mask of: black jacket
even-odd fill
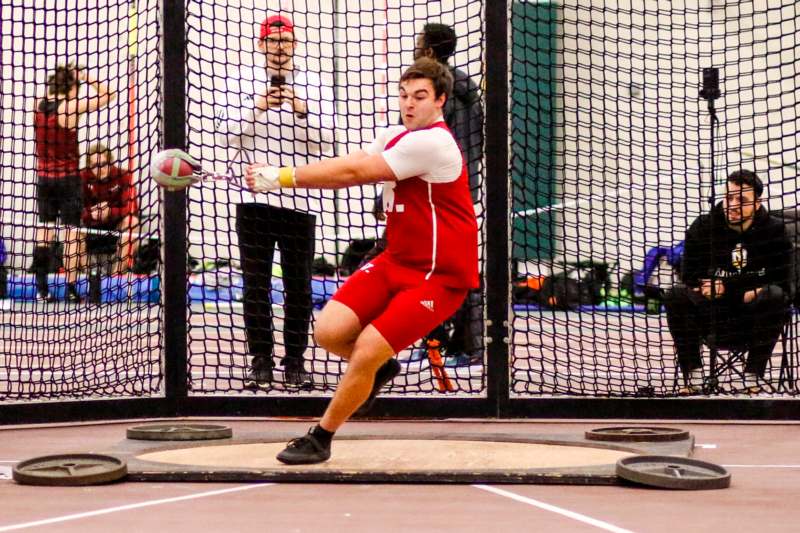
[[[443,116],[446,123],[451,130],[462,151],[467,166],[469,181],[473,202],[478,203],[479,199],[480,174],[483,158],[483,131],[484,115],[479,87],[466,73],[456,68],[452,68],[454,83],[452,95],[445,103],[443,111]]]
[[[688,287],[698,287],[701,279],[719,278],[723,280],[725,292],[722,298],[733,303],[741,302],[744,292],[770,284],[779,285],[788,297],[790,288],[789,282],[791,267],[791,244],[785,233],[783,222],[771,216],[762,205],[756,213],[753,223],[745,232],[739,233],[727,225],[722,203],[718,203],[709,214],[699,216],[687,231],[682,266],[682,280]]]

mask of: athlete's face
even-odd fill
[[[410,130],[415,130],[427,127],[434,123],[442,114],[442,108],[446,99],[445,93],[436,98],[432,81],[426,78],[405,80],[400,84],[399,95],[399,104],[402,122],[405,127]]]
[[[748,225],[752,220],[756,212],[760,206],[760,199],[756,198],[755,191],[748,185],[741,186],[735,183],[728,182],[724,205],[727,220],[729,225]]]

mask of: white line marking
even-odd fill
[[[732,464],[720,465],[727,468],[770,468],[781,469],[779,468],[791,469],[800,468],[800,464],[792,465],[793,464],[783,465],[768,464],[756,465]]]
[[[264,484],[251,484],[230,488],[165,499],[147,501],[139,503],[80,513],[36,521],[0,527],[0,532],[10,531],[28,528],[74,520],[107,514],[120,511],[124,511],[157,505],[190,500],[200,498],[219,495],[275,485],[274,483],[268,483]]]
[[[473,487],[515,500],[544,510],[549,511],[598,528],[616,533],[632,533],[631,531],[590,517],[549,504],[519,495],[509,491],[486,485],[472,485]]]
[[[630,198],[630,191],[623,189],[619,190],[609,190],[605,195],[593,195],[583,198],[578,198],[542,207],[518,211],[511,214],[515,217],[524,217],[552,211],[591,204],[593,201],[600,203],[620,196],[624,199]]]
[[[695,444],[695,448],[712,449],[716,449],[718,445],[714,444]]]
[[[20,461],[18,460],[0,460],[0,463],[17,463]]]
[[[0,480],[7,480],[12,479],[12,467],[0,466]]]

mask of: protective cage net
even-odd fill
[[[427,22],[449,25],[458,37],[454,53],[446,61],[456,69],[458,92],[446,117],[469,160],[474,202],[479,213],[483,212],[482,96],[483,18],[481,1],[345,1],[264,3],[229,0],[215,2],[212,10],[206,2],[187,2],[188,90],[188,148],[210,170],[242,176],[244,163],[254,161],[280,165],[298,165],[364,148],[373,139],[377,128],[399,123],[397,87],[402,70],[413,62],[416,37]],[[189,362],[192,394],[245,393],[288,394],[333,391],[344,370],[341,360],[315,345],[311,332],[320,308],[370,253],[383,235],[384,223],[376,217],[376,185],[332,191],[300,190],[254,195],[229,182],[219,181],[191,189],[188,199],[188,241],[193,271],[189,280]],[[430,353],[422,343],[398,355],[405,368],[387,392],[391,394],[479,394],[485,392],[482,294],[476,290],[460,309],[460,315],[434,337],[444,343]],[[281,102],[264,102],[270,90],[284,90]],[[283,18],[262,31],[262,23],[272,16]],[[433,375],[431,364],[444,368],[440,378]]]
[[[48,1],[4,0],[0,3],[2,66],[2,163],[0,173],[0,399],[10,402],[43,399],[150,396],[162,393],[162,342],[158,266],[158,193],[146,178],[147,155],[160,144],[159,6],[156,0],[129,2]]]
[[[547,394],[658,397],[688,394],[795,394],[795,315],[788,302],[795,276],[791,265],[796,229],[800,64],[800,8],[794,0],[723,2],[620,2],[609,1],[513,3],[511,21],[512,72],[511,91],[512,136],[513,254],[518,267],[513,296],[512,397]],[[720,211],[686,233],[697,217],[725,198],[728,174],[741,169],[755,171],[765,185],[762,204],[774,217],[786,219],[786,235],[758,213],[747,233],[737,233],[729,225],[746,216],[747,201],[733,195],[729,212]],[[714,101],[718,122],[712,123],[708,105],[711,93],[702,98],[703,68],[718,68],[721,97]],[[689,289],[668,290],[683,282]]]
[[[800,10],[792,1],[611,2],[509,2],[510,199],[511,325],[511,398],[554,395],[666,397],[694,393],[788,395],[796,393],[795,238],[797,231],[798,29]],[[7,0],[2,3],[2,160],[0,397],[10,401],[43,398],[150,395],[162,392],[162,329],[158,269],[158,194],[144,170],[161,143],[159,46],[163,46],[157,1],[96,6],[76,0],[59,7]],[[247,162],[294,165],[354,150],[373,140],[376,128],[399,122],[396,89],[402,69],[412,62],[416,39],[426,22],[453,27],[458,43],[448,63],[457,70],[453,128],[467,158],[476,212],[483,231],[486,201],[483,164],[485,8],[483,1],[263,2],[186,2],[187,150],[210,171],[240,177]],[[187,190],[189,379],[191,394],[330,394],[344,369],[340,360],[316,346],[310,333],[321,306],[375,247],[383,233],[374,186],[334,191],[295,191],[253,196],[233,180],[208,181]],[[100,172],[84,155],[99,141],[109,147],[123,178],[130,170],[139,221],[134,231],[98,229],[90,202],[87,220],[76,226],[51,213],[76,197],[62,159],[39,169],[35,122],[50,74],[67,62],[83,65],[77,101],[97,104],[63,126],[59,143],[43,140],[57,156],[77,141],[80,170]],[[454,319],[429,339],[398,355],[404,368],[388,390],[390,395],[485,396],[484,296],[475,290]],[[765,184],[760,210],[743,195],[726,195],[728,174],[739,169],[754,170]],[[718,68],[720,97],[701,92],[704,67]],[[687,228],[723,198],[733,207],[699,223],[685,244]],[[728,223],[756,211],[751,231],[737,232]],[[37,275],[47,274],[47,293],[55,302],[37,301]],[[74,290],[85,303],[70,303],[67,282],[77,273]],[[288,68],[276,74],[264,67],[270,56]],[[262,21],[279,14],[278,26],[269,27],[262,38]],[[265,98],[271,88],[284,95],[278,105]],[[98,105],[105,86],[117,97]],[[62,101],[47,108],[58,116]],[[684,282],[690,290],[669,291]]]

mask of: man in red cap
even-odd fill
[[[298,189],[289,194],[263,193],[243,193],[236,212],[236,225],[244,282],[244,318],[252,367],[245,379],[245,387],[252,390],[270,389],[273,381],[274,330],[272,318],[271,283],[274,248],[279,248],[285,294],[283,380],[288,386],[311,388],[311,377],[304,367],[304,354],[307,348],[310,322],[313,307],[310,288],[316,235],[315,213],[323,213],[321,198],[333,198],[333,193]],[[274,166],[301,165],[333,154],[334,94],[331,86],[323,84],[318,74],[303,69],[294,61],[298,44],[296,27],[286,15],[270,15],[259,25],[257,47],[265,60],[227,85],[241,87],[241,95],[225,93],[225,101],[216,111],[217,141],[229,149],[230,171],[244,175],[243,165],[255,161],[265,161]]]

